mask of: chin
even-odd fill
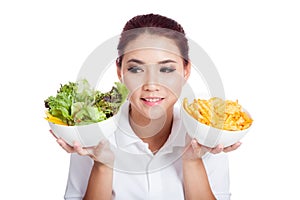
[[[152,107],[151,107],[148,113],[149,120],[150,119],[158,119],[165,118],[167,116],[167,112],[166,109],[162,108],[164,107],[158,106],[154,106]]]

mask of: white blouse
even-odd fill
[[[174,112],[172,130],[170,135],[167,141],[164,145],[155,155],[149,150],[148,145],[135,135],[129,124],[128,118],[129,103],[125,102],[121,108],[118,120],[118,128],[112,134],[108,134],[108,139],[115,156],[113,176],[113,200],[164,200],[168,199],[177,200],[184,200],[182,165],[181,155],[186,145],[186,131],[180,119],[180,110],[178,106],[174,106]],[[222,200],[230,200],[228,158],[225,153],[215,154],[207,153],[203,158],[204,163],[208,176],[210,185],[216,198]],[[93,165],[93,160],[86,156],[80,156],[77,154],[71,154],[71,159],[68,179],[65,196],[66,200],[81,200],[85,193],[91,169]]]

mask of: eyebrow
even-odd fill
[[[166,59],[168,60],[164,60],[157,63],[160,64],[174,63],[178,63],[175,61],[170,59]]]
[[[158,62],[158,64],[162,64],[173,63],[177,63],[177,62],[171,59],[166,59],[168,60],[163,60]],[[137,59],[131,59],[126,62],[128,63],[133,62],[139,64],[144,64],[146,63],[142,61]]]
[[[131,59],[126,62],[128,63],[132,62],[140,64],[146,64],[142,61],[137,59]]]

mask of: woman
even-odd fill
[[[66,151],[72,153],[71,160],[69,178],[65,196],[65,199],[174,199],[230,199],[228,176],[228,163],[226,155],[220,152],[228,152],[237,149],[240,143],[223,149],[222,144],[213,149],[202,146],[188,137],[180,119],[177,103],[182,88],[189,77],[191,69],[191,65],[188,54],[188,45],[183,28],[176,21],[160,15],[149,14],[136,16],[127,22],[121,35],[118,47],[117,72],[120,81],[124,83],[130,91],[127,102],[121,107],[118,117],[118,129],[111,134],[107,143],[100,143],[96,148],[84,149],[79,143],[74,143],[74,147],[69,146],[61,139],[56,140]]]

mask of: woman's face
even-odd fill
[[[125,53],[122,60],[122,64],[121,68],[118,68],[118,75],[121,81],[126,85],[130,92],[129,95],[129,99],[131,103],[132,112],[137,111],[140,115],[149,119],[157,119],[163,117],[168,112],[172,112],[173,106],[179,97],[181,92],[182,87],[189,76],[190,72],[190,64],[185,66],[179,50],[174,41],[165,37],[145,34],[132,41],[126,46]]]

